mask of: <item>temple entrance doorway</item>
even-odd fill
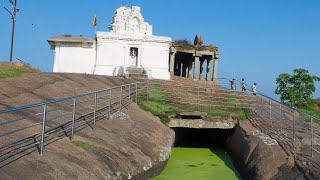
[[[138,65],[138,54],[139,56],[138,52],[138,48],[134,47],[130,47],[129,62],[129,66],[132,67],[137,67]]]

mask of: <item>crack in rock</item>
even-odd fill
[[[258,130],[254,130],[253,132],[252,130],[253,135],[258,137],[266,144],[270,146],[273,145],[278,145],[278,142],[269,136],[265,134]]]

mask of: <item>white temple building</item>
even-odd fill
[[[145,74],[150,78],[163,79],[170,79],[169,64],[170,45],[172,41],[170,37],[160,36],[154,36],[152,32],[152,26],[145,22],[143,17],[140,11],[140,7],[134,6],[131,8],[122,6],[115,11],[112,22],[109,28],[109,32],[98,31],[95,38],[89,38],[81,36],[76,36],[66,35],[51,37],[47,40],[55,52],[53,72],[83,73],[115,76],[124,74],[130,70],[139,71]]]

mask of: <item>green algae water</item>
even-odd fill
[[[233,162],[229,155],[227,155],[223,149],[219,148],[186,148],[174,147],[170,158],[166,166],[160,175],[156,177],[152,178],[152,180],[208,180],[216,179],[219,180],[233,180],[241,179],[239,174],[233,166]]]

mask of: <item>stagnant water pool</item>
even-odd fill
[[[152,178],[152,180],[208,180],[216,179],[219,180],[226,180],[241,179],[240,175],[234,167],[233,162],[230,156],[221,148],[190,148],[174,147],[170,158],[166,166],[160,175],[156,177]]]

